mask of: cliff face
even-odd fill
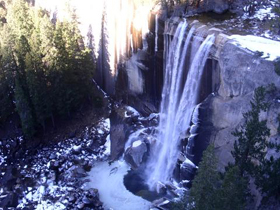
[[[137,37],[139,43],[144,43],[140,46],[136,46],[132,49],[132,53],[125,60],[121,66],[118,66],[118,74],[116,80],[116,87],[115,95],[116,99],[125,103],[135,108],[144,115],[147,115],[153,112],[158,112],[158,108],[160,103],[163,80],[164,38],[164,29],[165,21],[167,18],[167,10],[158,10],[156,11],[151,11],[148,22],[149,28],[149,33],[147,33],[145,37]]]
[[[214,142],[219,160],[219,167],[222,171],[229,161],[232,161],[231,151],[233,148],[233,144],[236,139],[231,133],[244,122],[243,114],[249,110],[254,91],[259,86],[268,86],[273,83],[280,92],[280,78],[275,72],[274,62],[261,57],[258,53],[250,51],[238,44],[219,29],[209,28],[196,21],[189,22],[189,28],[196,27],[199,34],[205,37],[209,34],[216,33],[216,38],[215,45],[212,50],[206,65],[201,90],[200,101],[202,104],[201,114],[200,118],[206,123],[201,124],[199,134],[196,139],[196,151],[201,152],[210,141]],[[163,80],[162,74],[164,63],[164,48],[169,46],[164,46],[163,37],[172,38],[179,23],[182,19],[178,17],[168,18],[160,16],[159,21],[160,28],[157,32],[160,38],[158,45],[161,46],[159,51],[153,52],[154,47],[155,33],[154,28],[151,23],[151,29],[152,35],[149,40],[149,46],[148,50],[140,50],[127,61],[125,71],[128,91],[126,92],[127,102],[141,112],[149,113],[153,109],[147,109],[149,102],[153,102],[155,96],[153,90],[157,91],[156,96],[159,100],[162,83],[159,81]],[[268,126],[271,130],[271,134],[270,139],[276,139],[278,123],[277,117],[280,112],[280,104],[277,99],[279,97],[276,91],[270,95],[271,105],[267,113],[263,113],[262,117],[268,120]],[[149,65],[149,61],[153,63],[153,65]],[[199,155],[195,162],[199,161]],[[267,48],[272,47],[267,44]]]
[[[242,113],[247,112],[250,108],[250,100],[252,100],[254,90],[259,86],[263,86],[267,87],[271,84],[275,84],[277,90],[269,96],[269,101],[271,105],[267,113],[262,113],[262,118],[267,119],[271,133],[270,140],[274,139],[277,135],[277,128],[279,123],[276,118],[280,112],[280,104],[277,98],[279,97],[280,81],[280,77],[275,72],[273,62],[264,59],[255,53],[234,44],[232,40],[228,40],[222,47],[220,55],[218,59],[220,71],[219,77],[220,79],[220,86],[210,106],[212,111],[212,115],[211,120],[213,124],[213,132],[211,136],[211,139],[215,144],[220,162],[220,168],[222,169],[232,158],[230,152],[233,148],[233,144],[235,140],[231,133],[244,122]]]
[[[201,152],[210,141],[214,142],[219,160],[219,166],[220,170],[224,170],[224,166],[233,160],[231,153],[236,138],[231,133],[244,122],[243,114],[251,109],[250,105],[255,89],[261,86],[267,87],[274,83],[276,89],[267,97],[271,105],[267,113],[262,113],[262,118],[268,120],[268,126],[271,131],[271,135],[269,140],[273,141],[278,137],[277,130],[279,123],[277,119],[280,109],[279,97],[280,83],[280,76],[275,73],[275,67],[273,59],[261,57],[261,53],[249,50],[227,35],[221,30],[205,26],[197,21],[189,22],[189,28],[196,27],[195,38],[197,35],[205,37],[209,34],[216,33],[216,38],[215,45],[212,49],[211,54],[208,59],[201,88],[200,101],[202,105],[200,109],[200,120],[205,123],[201,123],[198,135],[194,141],[196,145],[196,151]],[[172,38],[179,23],[182,19],[178,17],[174,17],[165,21],[165,29],[162,35]],[[266,43],[265,38],[265,48],[271,48],[273,44],[279,44],[276,42]],[[195,162],[200,160],[199,155]],[[268,152],[273,155],[273,150]]]

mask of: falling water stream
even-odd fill
[[[158,50],[158,14],[156,14],[155,19],[155,52],[159,51]]]
[[[151,145],[151,152],[146,171],[147,178],[147,182],[151,189],[155,188],[157,183],[167,183],[172,178],[174,169],[176,165],[179,153],[179,146],[182,139],[186,138],[186,132],[190,125],[192,113],[198,101],[200,82],[206,60],[215,39],[214,35],[208,35],[206,39],[203,42],[203,37],[196,37],[194,43],[197,49],[188,71],[186,81],[183,81],[184,77],[184,71],[186,71],[184,63],[190,41],[193,35],[194,30],[192,27],[185,41],[184,38],[188,26],[186,21],[181,21],[178,26],[173,39],[168,50],[165,74],[165,78],[162,96],[160,119],[158,129],[157,142],[153,145]],[[192,51],[191,54],[193,54],[195,48],[192,47]],[[183,89],[181,91],[181,85],[184,85]],[[202,45],[198,42],[202,40]]]

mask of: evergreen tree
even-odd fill
[[[217,193],[221,182],[217,168],[217,163],[218,161],[216,155],[215,157],[214,145],[210,144],[207,149],[203,152],[203,156],[199,166],[198,172],[193,181],[192,187],[190,191],[190,195],[188,203],[188,209],[203,210],[214,210],[218,208],[218,202],[219,204]]]
[[[30,37],[32,33],[34,23],[30,14],[30,9],[26,1],[22,0],[14,0],[16,1],[12,1],[12,2],[8,8],[7,18],[7,22],[11,30],[11,38],[17,41],[22,37],[20,36]]]
[[[191,188],[189,193],[184,196],[181,201],[176,203],[172,205],[172,209],[177,210],[181,210],[185,209],[190,210],[203,210],[207,209],[212,210],[233,210],[231,209],[241,210],[245,209],[247,204],[250,200],[251,196],[249,192],[249,182],[247,178],[242,177],[239,168],[235,166],[228,167],[228,170],[223,174],[218,172],[217,167],[217,157],[216,157],[213,144],[210,144],[203,154],[202,161],[200,162],[198,171],[193,181],[193,184]]]
[[[85,48],[82,37],[78,28],[78,19],[74,11],[68,11],[73,20],[61,22],[57,20],[53,24],[50,20],[48,12],[31,7],[25,0],[15,0],[7,3],[4,7],[1,1],[0,10],[0,16],[5,16],[6,23],[0,24],[0,88],[0,105],[3,107],[0,112],[0,123],[4,123],[7,118],[13,111],[15,103],[16,111],[20,117],[24,133],[30,137],[34,134],[37,128],[45,128],[45,122],[51,118],[54,125],[54,115],[66,116],[70,116],[71,112],[76,109],[87,100],[92,97],[92,85],[91,81],[94,69],[93,57],[89,48]]]
[[[6,122],[7,119],[13,112],[14,107],[12,101],[13,94],[12,87],[11,89],[13,83],[12,79],[4,67],[3,55],[0,52],[0,125]]]
[[[101,32],[99,44],[99,48],[97,64],[98,68],[97,70],[96,79],[96,80],[101,82],[100,83],[99,85],[108,93],[112,93],[112,89],[110,88],[110,84],[107,84],[110,77],[111,77],[109,61],[108,41],[109,37],[108,39],[107,19],[106,10],[106,2],[104,5],[102,16],[101,28]]]
[[[88,30],[87,37],[87,47],[90,49],[92,57],[94,61],[95,62],[96,62],[95,51],[95,44],[94,37],[92,33],[92,26],[90,25]]]
[[[15,68],[15,64],[13,59],[12,58],[11,53],[12,45],[11,41],[9,37],[9,30],[6,26],[6,24],[2,25],[0,25],[0,108],[1,106],[0,113],[0,124],[4,124],[9,116],[14,112],[14,105],[13,101],[14,93],[14,85],[15,87],[14,78],[14,74],[15,76],[13,69]]]
[[[16,109],[20,117],[23,131],[26,135],[26,136],[31,137],[34,135],[35,131],[35,124],[36,122],[34,118],[34,115],[32,103],[29,93],[29,91],[27,83],[26,74],[25,70],[26,66],[25,58],[28,53],[30,50],[27,40],[24,36],[22,36],[16,46],[15,53],[16,72],[15,95],[16,105]]]
[[[268,103],[264,102],[265,94],[265,87],[260,87],[256,89],[253,100],[251,102],[251,110],[243,114],[245,121],[244,125],[242,125],[240,129],[236,129],[233,135],[239,139],[234,143],[234,150],[231,152],[235,160],[235,163],[239,168],[242,175],[246,172],[253,175],[255,166],[254,162],[258,161],[263,163],[265,156],[266,152],[265,152],[268,145],[266,141],[267,137],[270,135],[270,131],[266,125],[266,120],[260,121],[259,118],[261,111],[266,111],[268,107]]]
[[[251,103],[251,110],[244,114],[245,122],[241,129],[237,130],[233,133],[238,139],[234,145],[234,150],[232,153],[235,159],[235,164],[239,167],[240,171],[243,176],[251,175],[255,179],[255,183],[262,193],[263,193],[264,199],[263,201],[266,201],[273,197],[280,201],[280,183],[279,179],[280,171],[280,159],[276,159],[273,157],[267,157],[267,148],[274,149],[276,153],[279,153],[280,147],[279,143],[275,142],[270,142],[266,139],[270,136],[270,131],[267,127],[265,120],[261,121],[259,120],[259,116],[261,111],[266,111],[268,107],[268,103],[265,100],[265,95],[266,91],[264,87],[260,87],[256,89],[254,97]]]
[[[216,205],[220,206],[216,209],[225,210],[242,210],[246,208],[246,204],[247,204],[250,197],[249,188],[248,190],[249,183],[248,179],[245,178],[240,175],[240,171],[238,167],[234,166],[235,167],[230,167],[225,173],[222,185],[220,191],[219,189],[218,197],[219,195],[218,204]]]
[[[273,3],[273,11],[276,15],[273,19],[273,24],[276,30],[276,32],[279,36],[280,32],[280,0],[274,0]]]
[[[259,167],[255,177],[256,181],[256,184],[263,194],[264,196],[263,202],[265,203],[270,198],[274,198],[279,201],[280,201],[280,178],[279,180],[280,174],[280,159],[275,159],[272,157],[269,159],[264,161]]]
[[[52,106],[51,100],[49,96],[49,91],[47,86],[48,84],[46,72],[46,68],[44,66],[42,57],[43,58],[44,56],[42,51],[41,24],[46,20],[42,17],[44,16],[44,11],[40,10],[33,11],[34,29],[31,36],[29,40],[30,48],[30,53],[27,54],[25,58],[26,62],[27,82],[33,106],[34,106],[34,111],[36,116],[36,120],[45,130],[45,120],[51,116],[51,104]]]

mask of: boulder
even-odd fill
[[[21,176],[20,175],[19,172],[17,168],[13,166],[10,166],[6,168],[6,171],[4,175],[0,181],[1,186],[5,186],[8,191],[12,190],[16,183],[17,178]]]
[[[115,106],[115,107],[112,111],[110,118],[110,131],[111,149],[110,153],[112,158],[110,159],[115,160],[121,156],[124,152],[125,144],[132,130],[136,128],[139,120],[138,121],[139,114],[136,110],[131,107],[130,107],[119,105],[120,106]]]
[[[6,208],[11,207],[15,207],[13,208],[17,207],[18,203],[18,200],[19,198],[17,194],[13,192],[9,192],[5,195],[2,195],[0,199],[0,207],[5,209]]]
[[[231,0],[214,0],[200,1],[199,3],[196,1],[190,0],[192,1],[188,1],[186,4],[182,4],[175,7],[173,12],[172,15],[175,16],[179,16],[184,14],[191,15],[198,14],[196,13],[214,12],[218,14],[221,14],[231,9],[232,10],[233,5]],[[233,9],[237,10],[235,5]]]
[[[147,151],[147,147],[145,143],[139,140],[135,142],[134,142],[131,147],[128,148],[125,153],[125,158],[126,162],[130,164],[131,167],[135,169],[139,167],[143,161],[144,157],[148,150]]]
[[[225,12],[230,9],[230,1],[228,0],[209,0],[207,1],[200,1],[201,3],[199,5],[199,12],[209,12],[211,11],[216,13],[221,14]]]
[[[193,164],[190,160],[186,158],[184,162],[180,165],[180,180],[191,180],[193,179],[197,168],[195,164]]]
[[[165,210],[169,209],[173,206],[171,206],[171,202],[166,198],[160,198],[160,199],[153,201],[152,206],[156,208],[156,209]]]
[[[111,114],[110,121],[111,124],[110,129],[111,150],[110,152],[112,161],[113,160],[114,160],[121,156],[122,152],[123,153],[126,140],[125,127],[126,127],[125,123],[125,119],[123,111],[122,113],[118,110],[113,110]]]

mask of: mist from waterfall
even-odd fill
[[[193,26],[187,34],[188,23],[185,20],[180,22],[177,28],[172,41],[169,44],[169,38],[165,36],[165,45],[169,49],[165,49],[166,53],[165,73],[160,115],[160,120],[158,128],[157,141],[151,145],[150,157],[149,158],[146,169],[147,183],[151,189],[155,189],[158,182],[165,183],[169,181],[173,176],[173,172],[175,168],[180,150],[179,148],[181,140],[186,138],[186,134],[190,124],[192,113],[198,102],[200,83],[204,68],[210,49],[214,42],[215,38],[214,34],[208,35],[205,40],[200,36],[198,31],[194,37],[195,28]],[[189,49],[191,49],[190,56],[194,56],[189,65],[186,65],[186,59]],[[190,41],[191,43],[197,46],[193,47],[190,47]],[[187,78],[183,75],[187,72]],[[190,66],[188,70],[186,66]],[[184,36],[188,34],[186,38]]]

